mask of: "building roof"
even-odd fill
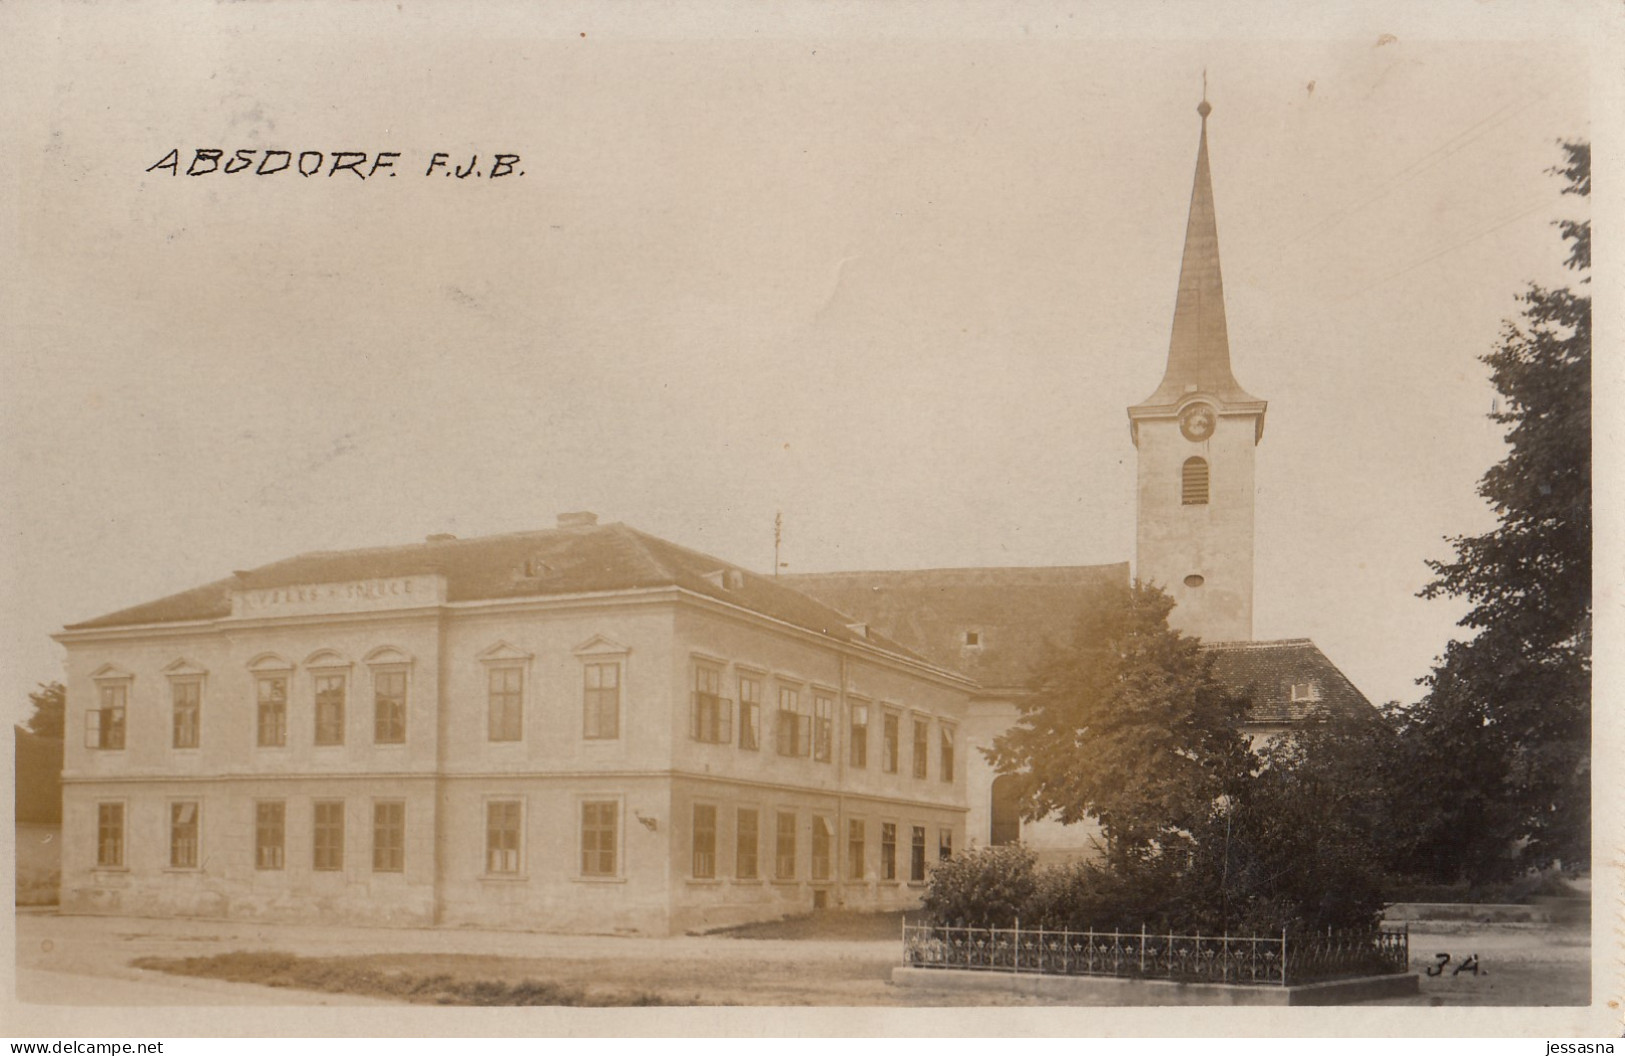
[[[1025,686],[1049,639],[1063,641],[1070,635],[1075,618],[1101,584],[1129,582],[1127,562],[1103,565],[948,569],[793,574],[779,580],[834,608],[870,622],[895,640],[944,667],[960,671],[990,690]],[[974,645],[967,642],[966,633],[977,635]]]
[[[1214,658],[1214,674],[1230,691],[1247,693],[1253,699],[1246,721],[1256,724],[1296,723],[1320,714],[1337,713],[1354,715],[1377,714],[1367,698],[1308,638],[1278,640],[1204,643],[1204,650]],[[1305,698],[1293,700],[1293,685],[1311,689]]]
[[[20,823],[47,824],[61,824],[61,773],[64,755],[63,739],[42,737],[19,726],[14,728],[15,740],[15,820]]]
[[[927,658],[882,635],[851,626],[859,621],[773,579],[617,523],[593,524],[467,539],[443,538],[403,546],[308,553],[282,560],[183,592],[68,626],[70,631],[218,619],[231,615],[233,591],[421,575],[445,576],[447,602],[548,597],[666,587],[680,587],[843,642],[862,642],[918,661]]]
[[[1231,369],[1215,213],[1207,146],[1207,115],[1212,109],[1204,100],[1201,106],[1202,124],[1168,357],[1164,376],[1154,394],[1133,410],[1171,408],[1188,394],[1196,391],[1227,405],[1263,403],[1240,387]]]

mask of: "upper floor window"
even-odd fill
[[[758,751],[760,739],[760,712],[762,696],[762,683],[758,677],[740,674],[738,683],[739,693],[739,748]]]
[[[519,666],[489,666],[488,671],[488,740],[493,741],[517,741],[522,739],[524,670]]]
[[[797,687],[780,685],[776,718],[776,737],[778,754],[786,756],[805,756],[811,752],[811,717],[802,712],[801,693]]]
[[[614,739],[619,737],[621,665],[615,661],[585,663],[584,679],[584,703],[583,736],[587,739]]]
[[[288,677],[283,674],[258,676],[257,681],[257,745],[282,747],[286,742],[287,694]]]
[[[102,682],[98,684],[99,706],[86,713],[86,748],[117,750],[126,747],[126,719],[129,683],[126,679],[113,682]]]
[[[866,769],[869,725],[869,705],[865,703],[852,703],[849,709],[849,741],[850,745],[849,756],[850,765],[856,769]]]
[[[1184,461],[1182,469],[1182,505],[1206,505],[1209,501],[1209,469],[1207,461],[1203,458],[1193,456]]]
[[[882,719],[882,770],[887,773],[894,773],[898,772],[899,748],[899,734],[900,716],[892,712],[885,712]]]
[[[940,754],[939,777],[943,782],[953,782],[955,773],[955,727],[947,723],[940,723]]]
[[[201,693],[202,685],[200,680],[195,678],[171,680],[172,700],[172,744],[175,749],[198,748],[200,741]]]
[[[914,718],[912,724],[912,774],[915,779],[924,779],[928,775],[929,729],[929,721],[922,718]]]
[[[695,668],[695,681],[691,704],[691,736],[696,740],[709,743],[727,744],[732,742],[732,702],[721,697],[722,672],[720,667],[709,663],[696,663]]]
[[[315,698],[315,745],[340,745],[344,743],[345,719],[346,676],[341,673],[321,673],[314,676]]]
[[[406,735],[407,697],[407,671],[401,667],[374,667],[373,672],[374,704],[374,726],[375,744],[395,744],[404,743]]]
[[[816,761],[829,762],[832,758],[834,701],[828,694],[815,693],[812,731],[813,743],[812,755]]]

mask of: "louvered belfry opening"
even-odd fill
[[[1199,457],[1190,457],[1184,463],[1182,469],[1182,504],[1187,505],[1206,505],[1209,501],[1209,468],[1206,459]]]

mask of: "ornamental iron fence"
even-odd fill
[[[1267,986],[1287,986],[1355,976],[1405,973],[1409,966],[1408,929],[1350,933],[1290,934],[1284,931],[1280,936],[1186,935],[1153,932],[1142,928],[1139,932],[1022,929],[1018,920],[1013,928],[975,928],[903,923],[904,963],[909,967],[1006,971],[1056,975],[1099,976]]]

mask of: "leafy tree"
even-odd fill
[[[1217,798],[1248,773],[1253,759],[1238,726],[1248,702],[1227,692],[1212,676],[1211,660],[1201,652],[1199,642],[1167,627],[1173,601],[1158,588],[1137,584],[1103,586],[1078,618],[1070,648],[1050,648],[1037,670],[1017,723],[985,751],[996,769],[1015,776],[1025,816],[1034,820],[1055,814],[1063,824],[1097,818],[1107,840],[1109,858],[1121,866],[1180,846]]]
[[[1499,346],[1483,357],[1503,404],[1491,419],[1507,427],[1507,457],[1486,473],[1477,489],[1497,513],[1498,526],[1481,536],[1451,538],[1454,559],[1428,562],[1437,577],[1421,596],[1466,598],[1472,606],[1460,624],[1476,634],[1450,643],[1424,684],[1430,687],[1414,718],[1420,777],[1434,808],[1418,838],[1419,863],[1438,877],[1458,871],[1481,881],[1523,866],[1581,866],[1589,860],[1589,787],[1591,664],[1591,309],[1587,286],[1590,260],[1589,219],[1558,224],[1570,250],[1566,266],[1581,274],[1577,288],[1528,287],[1519,319],[1507,322]],[[1590,150],[1585,143],[1564,143],[1565,163],[1552,170],[1566,179],[1565,194],[1590,195]],[[1519,842],[1524,848],[1516,867],[1507,851]]]
[[[35,711],[24,724],[29,731],[40,736],[60,739],[64,737],[66,692],[62,682],[39,683],[37,691],[28,694]]]

